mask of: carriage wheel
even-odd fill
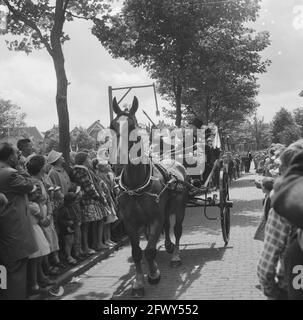
[[[230,237],[230,206],[228,205],[229,197],[229,192],[228,175],[226,170],[222,170],[220,174],[220,206],[221,222],[221,226],[223,238],[225,245],[229,245],[228,244]]]

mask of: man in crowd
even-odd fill
[[[20,168],[22,173],[22,171],[26,171],[26,166],[27,158],[33,154],[34,152],[32,143],[30,139],[22,139],[17,142],[17,147],[21,154],[19,158],[19,164],[18,162],[19,168],[19,170]]]
[[[228,172],[229,180],[231,183],[234,177],[235,165],[235,164],[233,160],[232,155],[233,154],[229,153],[227,154],[227,158]]]
[[[69,176],[67,172],[64,167],[65,162],[63,156],[63,154],[54,150],[52,150],[49,154],[47,158],[47,161],[52,167],[49,173],[49,176],[52,181],[54,185],[61,187],[61,190],[64,196],[69,192],[72,186],[72,184]]]
[[[65,196],[71,191],[76,192],[76,187],[71,180],[69,174],[66,169],[65,162],[64,158],[62,153],[53,150],[48,154],[47,161],[52,167],[49,173],[49,177],[54,185],[60,187],[63,195]],[[80,259],[81,253],[81,234],[80,225],[75,226],[75,233],[74,237],[75,237],[74,249],[75,253],[74,256]],[[59,235],[59,240],[62,241],[60,234]]]
[[[21,300],[26,298],[27,259],[31,254],[35,253],[37,249],[35,240],[33,235],[32,226],[29,219],[27,194],[35,190],[33,184],[25,178],[19,174],[16,168],[18,164],[18,158],[17,151],[9,143],[2,143],[0,146],[0,193],[3,193],[8,202],[0,211],[0,265],[6,266],[7,274],[7,290],[0,290],[0,299],[9,300]]]
[[[250,172],[251,164],[251,163],[253,159],[251,152],[248,152],[246,159],[245,168],[245,172],[248,173]]]
[[[236,178],[234,179],[236,179],[240,178],[241,164],[240,156],[237,154],[236,153],[235,160],[235,170],[236,176],[235,174]]]

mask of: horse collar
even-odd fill
[[[136,189],[128,189],[128,187],[124,185],[123,181],[124,167],[123,169],[120,176],[119,181],[119,187],[130,196],[139,195],[139,194],[144,192],[144,190],[148,188],[152,180],[152,174],[153,168],[152,163],[153,162],[149,161],[149,174],[148,178],[144,184],[145,185],[141,186]]]

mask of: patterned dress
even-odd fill
[[[98,192],[98,188],[95,182],[92,174],[86,166],[76,165],[73,169],[73,178],[74,182],[81,187],[82,195],[80,204],[82,209],[82,222],[85,223],[100,221],[105,217],[106,217],[106,213],[104,209],[104,197]]]
[[[114,182],[109,175],[109,173],[98,171],[98,176],[100,180],[100,185],[104,192],[106,196],[107,202],[107,206],[109,213],[106,223],[112,223],[118,220],[117,213],[117,205],[115,200],[116,198],[114,194]]]

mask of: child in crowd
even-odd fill
[[[264,241],[265,232],[265,228],[271,206],[271,201],[270,196],[271,192],[273,189],[274,181],[276,181],[272,178],[270,177],[266,177],[261,181],[261,186],[262,190],[265,195],[265,197],[263,201],[263,214],[262,219],[256,231],[254,238],[255,240]]]
[[[58,221],[59,223],[60,233],[64,240],[64,251],[67,262],[71,265],[76,265],[77,261],[72,256],[72,249],[74,245],[75,240],[74,238],[76,226],[80,224],[78,213],[78,209],[76,201],[77,201],[77,194],[69,192],[69,193],[65,195],[64,200],[64,206],[59,210]]]
[[[26,165],[27,170],[31,177],[31,181],[40,188],[42,194],[39,199],[39,204],[41,212],[43,212],[44,218],[48,220],[48,225],[41,225],[42,230],[49,244],[51,256],[56,264],[59,263],[58,252],[59,249],[58,238],[55,228],[53,218],[53,210],[45,184],[43,181],[43,177],[45,176],[45,167],[46,161],[44,157],[37,155],[33,155],[28,161]],[[45,273],[51,275],[55,273],[51,273],[51,267],[49,261],[49,256],[46,256],[43,260],[43,264]]]
[[[95,158],[94,162],[101,180],[101,185],[104,192],[107,200],[107,204],[108,214],[105,221],[104,230],[104,244],[109,247],[115,246],[117,244],[111,240],[111,225],[118,220],[117,215],[117,207],[116,198],[114,193],[115,185],[114,177],[112,174],[111,169],[107,161],[99,161]]]
[[[29,293],[32,294],[41,293],[43,290],[40,288],[53,284],[46,276],[43,271],[42,264],[43,257],[47,256],[50,252],[50,247],[48,242],[42,230],[41,226],[47,226],[49,223],[44,214],[40,204],[42,195],[41,189],[38,186],[37,189],[29,195],[29,207],[30,217],[33,228],[34,235],[38,249],[36,252],[29,257]]]

